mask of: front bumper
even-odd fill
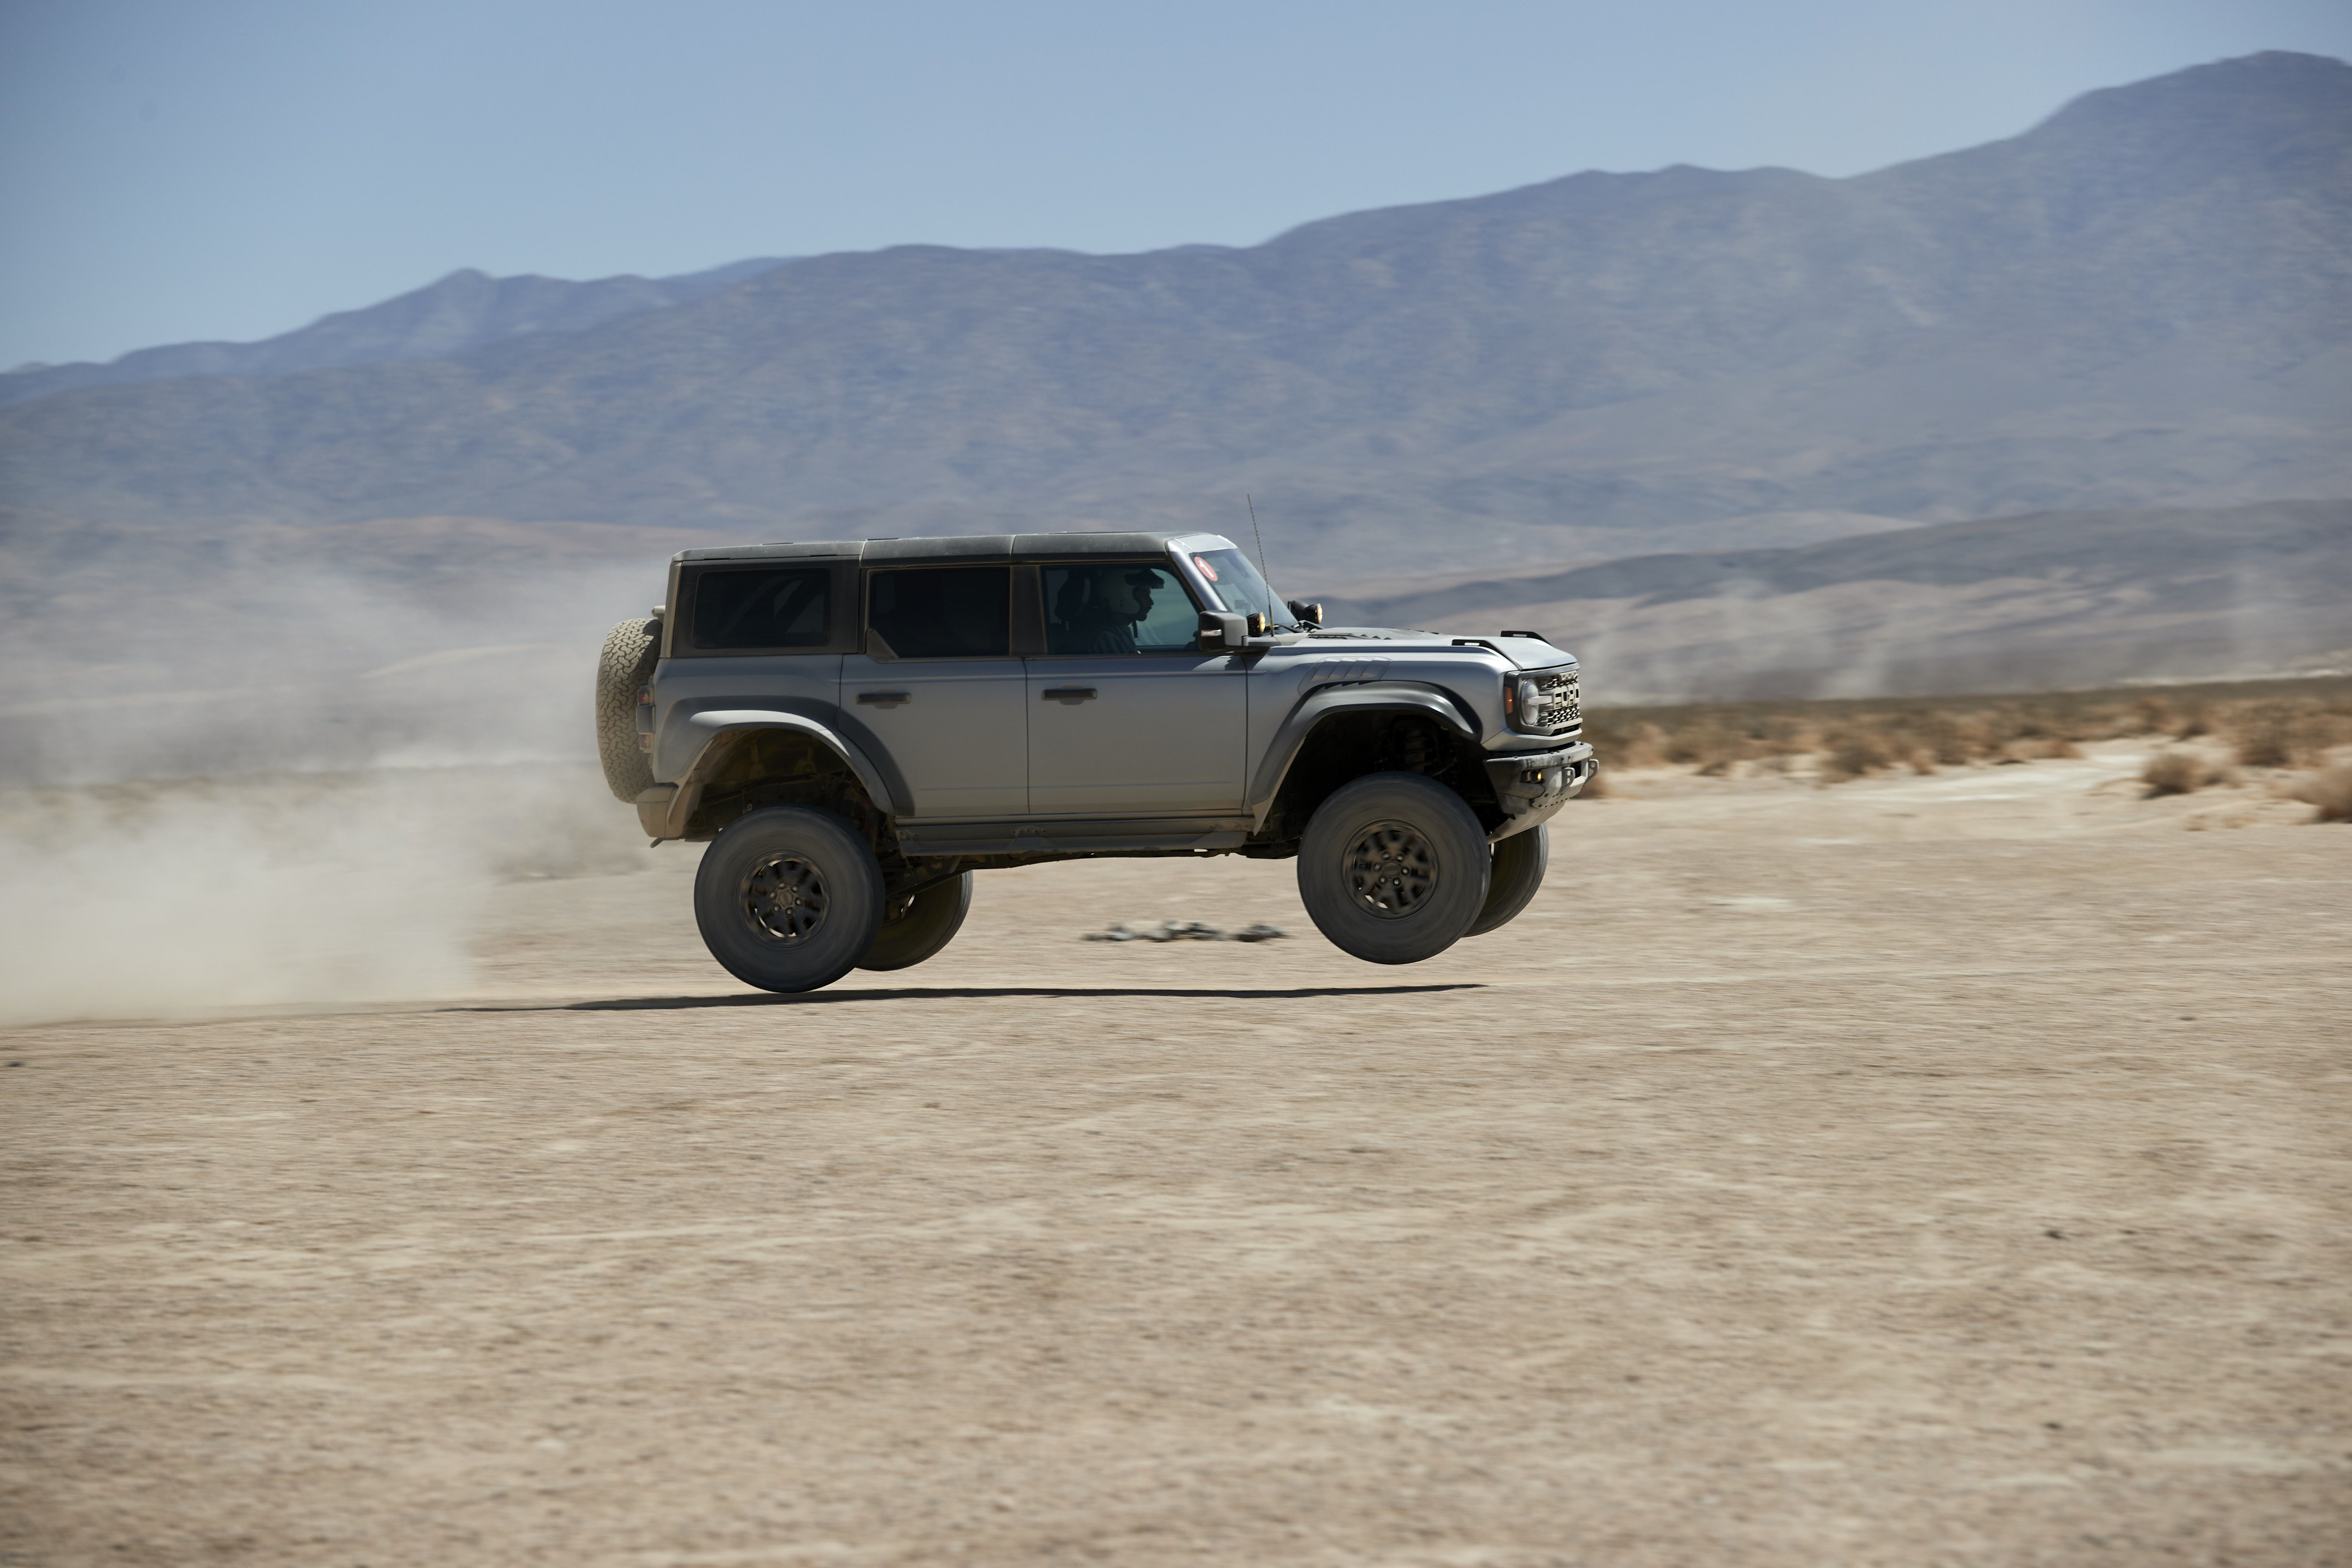
[[[1494,791],[1505,815],[1503,823],[1488,836],[1494,841],[1538,826],[1576,795],[1598,769],[1592,747],[1581,742],[1550,751],[1491,756],[1484,761]]]

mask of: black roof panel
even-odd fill
[[[1212,537],[1196,529],[1124,531],[1079,531],[925,537],[772,543],[686,550],[676,556],[680,562],[749,561],[777,559],[850,559],[869,562],[929,562],[1024,558],[1062,558],[1108,555],[1162,554],[1171,540]]]

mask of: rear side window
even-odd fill
[[[997,658],[1010,656],[1010,566],[892,569],[871,573],[868,584],[868,624],[901,658]]]
[[[751,649],[823,647],[829,641],[831,571],[824,568],[705,570],[698,575],[693,595],[691,642],[696,649]]]
[[[1198,611],[1175,573],[1164,564],[1129,562],[1044,566],[1043,585],[1047,653],[1055,655],[1189,653],[1197,647]]]

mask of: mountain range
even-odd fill
[[[1582,174],[1495,195],[1331,217],[1249,248],[1192,247],[1126,257],[909,246],[652,283],[608,279],[601,305],[457,314],[444,357],[389,304],[250,349],[245,371],[53,391],[0,411],[0,502],[125,522],[345,521],[442,514],[652,525],[721,539],[1081,526],[1237,526],[1251,494],[1291,575],[1339,587],[1384,574],[1506,569],[1659,552],[1788,545],[1905,523],[2062,509],[2227,505],[2352,493],[2352,66],[2273,52],[2088,94],[2017,138],[1842,180],[1777,169]],[[374,360],[299,369],[341,340]],[[699,297],[637,309],[666,286]]]
[[[1983,689],[2342,668],[2352,656],[2352,66],[2274,52],[2085,95],[2020,137],[1843,180],[1777,170],[1583,174],[1509,193],[1328,218],[1250,247],[1187,247],[1129,257],[922,247],[746,262],[678,278],[570,281],[471,273],[256,344],[187,344],[0,379],[0,708],[34,775],[263,756],[219,711],[263,648],[273,668],[310,671],[330,708],[355,680],[443,681],[407,706],[423,738],[460,693],[507,692],[565,736],[564,675],[612,616],[651,601],[662,555],[684,543],[923,532],[1169,525],[1249,537],[1253,497],[1276,581],[1347,617],[1465,631],[1539,628],[1583,656],[1601,700]],[[172,713],[175,763],[90,763],[100,743],[149,743]],[[59,704],[113,719],[58,731]],[[497,662],[547,660],[529,682]],[[373,730],[339,731],[360,759]],[[504,709],[481,734],[520,733]]]
[[[495,279],[470,268],[373,307],[331,314],[304,328],[254,343],[193,342],[133,352],[109,363],[25,366],[0,375],[0,407],[77,388],[201,376],[263,377],[316,369],[405,361],[457,358],[495,342],[531,333],[581,331],[623,317],[698,300],[781,264],[784,259],[762,257],[689,274],[654,279],[625,275],[583,282],[530,275]]]

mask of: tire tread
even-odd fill
[[[1469,807],[1454,792],[1418,773],[1389,772],[1361,776],[1336,791],[1316,809],[1302,837],[1297,873],[1301,900],[1319,931],[1339,949],[1367,962],[1393,964],[1421,962],[1440,953],[1466,933],[1486,901],[1492,862],[1482,826]],[[1399,920],[1386,920],[1361,909],[1347,884],[1343,863],[1347,847],[1361,826],[1385,819],[1411,822],[1430,840],[1439,868],[1436,894],[1429,906]]]
[[[630,804],[655,783],[650,758],[639,742],[635,716],[637,692],[651,676],[657,659],[659,621],[648,617],[624,621],[611,630],[600,653],[595,687],[595,715],[600,759],[608,787],[617,799]]]

